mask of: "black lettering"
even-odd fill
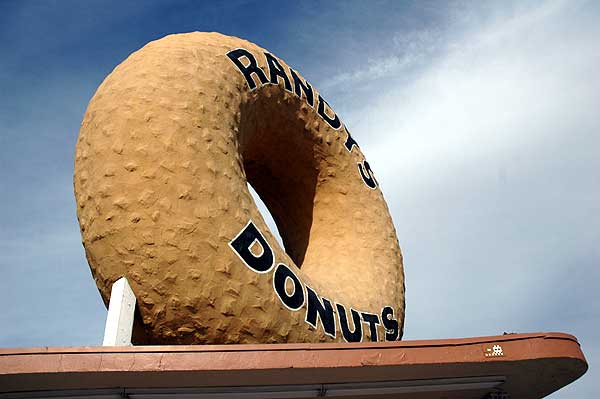
[[[258,273],[264,273],[269,271],[274,265],[274,259],[273,252],[266,240],[251,220],[246,227],[229,243],[231,247],[249,268]],[[258,243],[262,249],[262,253],[257,257],[251,250],[251,247],[256,243]]]
[[[312,86],[308,82],[304,83],[302,81],[298,75],[294,70],[290,68],[290,72],[294,83],[294,93],[300,98],[302,98],[302,94],[303,92],[307,102],[311,107],[314,107],[314,96]]]
[[[274,56],[269,53],[264,52],[267,61],[270,77],[270,82],[274,84],[278,84],[278,77],[283,79],[285,89],[291,92],[292,88],[288,77],[285,72],[283,67],[280,63]]]
[[[291,310],[297,310],[301,308],[305,300],[303,287],[299,279],[287,265],[279,263],[274,273],[273,280],[274,289],[277,295],[283,304]],[[293,292],[290,296],[286,290],[286,283],[288,279],[292,280],[294,288]]]
[[[335,322],[334,311],[331,303],[327,298],[322,298],[322,303],[314,290],[307,286],[307,303],[306,322],[315,328],[317,328],[317,318],[319,318],[326,334],[334,338],[336,334],[335,327]]]
[[[319,100],[318,107],[318,113],[332,128],[336,130],[341,127],[341,122],[339,118],[324,99],[323,99],[319,93],[318,100]],[[327,115],[326,111],[325,106],[334,114],[333,118]]]
[[[344,306],[340,304],[336,304],[337,311],[338,315],[339,324],[344,338],[347,342],[362,342],[362,327],[360,315],[358,312],[351,308],[350,307],[354,327],[354,331],[350,331],[347,316],[346,310]]]
[[[351,152],[354,146],[359,147],[357,143],[353,138],[350,133],[344,125],[344,130],[346,131],[347,137],[345,143],[344,142],[346,149],[349,151],[347,152]]]
[[[264,72],[258,65],[256,59],[253,54],[248,51],[244,49],[235,49],[227,53],[227,55],[233,63],[237,66],[240,71],[245,77],[249,87],[252,91],[256,88],[256,84],[251,74],[256,74],[262,85],[266,84],[269,82]],[[249,64],[248,65],[244,65],[241,60],[240,60],[243,56],[248,60]]]
[[[379,316],[374,314],[363,312],[361,314],[364,322],[368,323],[369,324],[370,334],[370,338],[372,342],[377,342],[378,340],[377,327],[380,323],[379,318]]]
[[[373,172],[368,162],[366,160],[361,163],[359,161],[358,166],[359,172],[363,181],[369,188],[374,189],[377,187],[377,183],[374,176]]]
[[[394,312],[393,308],[389,306],[385,306],[382,310],[381,318],[386,331],[385,337],[386,341],[394,341],[398,339],[399,331],[399,326],[398,322],[394,317]]]

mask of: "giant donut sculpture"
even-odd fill
[[[188,33],[169,36],[150,43],[127,58],[102,83],[89,104],[82,123],[76,149],[74,184],[83,244],[95,280],[106,304],[114,281],[126,276],[138,300],[140,326],[152,344],[251,343],[400,340],[404,318],[404,281],[402,257],[392,220],[371,168],[344,124],[312,85],[280,59],[251,42],[215,33]],[[281,248],[265,223],[249,191],[250,182],[272,213],[286,249]]]

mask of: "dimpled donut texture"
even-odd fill
[[[126,276],[137,298],[139,324],[149,344],[193,344],[315,342],[344,341],[339,331],[335,338],[325,335],[321,324],[315,328],[305,322],[306,306],[296,312],[284,307],[274,291],[272,273],[257,273],[245,265],[229,244],[251,220],[264,235],[274,253],[275,264],[284,263],[308,286],[322,297],[354,309],[379,314],[384,306],[392,306],[401,329],[404,321],[404,281],[402,257],[392,220],[380,189],[367,188],[357,170],[357,163],[365,160],[360,148],[345,149],[345,129],[333,129],[317,113],[317,89],[313,106],[280,84],[259,85],[254,91],[226,53],[240,47],[254,54],[268,77],[263,49],[244,40],[215,33],[194,33],[171,35],[150,43],[129,56],[103,81],[89,104],[82,123],[76,148],[74,183],[78,217],[87,260],[105,303],[109,301],[112,283]],[[272,213],[284,240],[285,251],[277,242],[264,221],[247,187],[250,181]],[[380,341],[386,329],[378,325]],[[364,340],[368,340],[369,328],[363,328]],[[290,66],[280,61],[289,75]]]

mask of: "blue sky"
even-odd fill
[[[597,366],[600,356],[600,298],[597,287],[600,276],[600,78],[600,4],[592,1],[493,2],[287,2],[251,1],[207,2],[170,1],[158,2],[4,1],[0,3],[0,229],[0,300],[7,305],[0,314],[0,346],[100,345],[106,312],[86,264],[77,224],[72,182],[74,148],[82,115],[97,86],[118,63],[147,42],[175,32],[214,31],[244,38],[267,48],[303,74],[322,93],[351,130],[376,173],[393,216],[405,260],[407,299],[405,339],[460,337],[499,334],[503,332],[561,331],[578,336],[591,368],[581,380],[555,394],[553,398],[589,397],[599,394]]]

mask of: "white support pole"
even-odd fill
[[[135,296],[125,277],[122,277],[113,284],[111,294],[104,335],[103,346],[127,346],[131,345],[131,340],[133,325],[136,300]]]

